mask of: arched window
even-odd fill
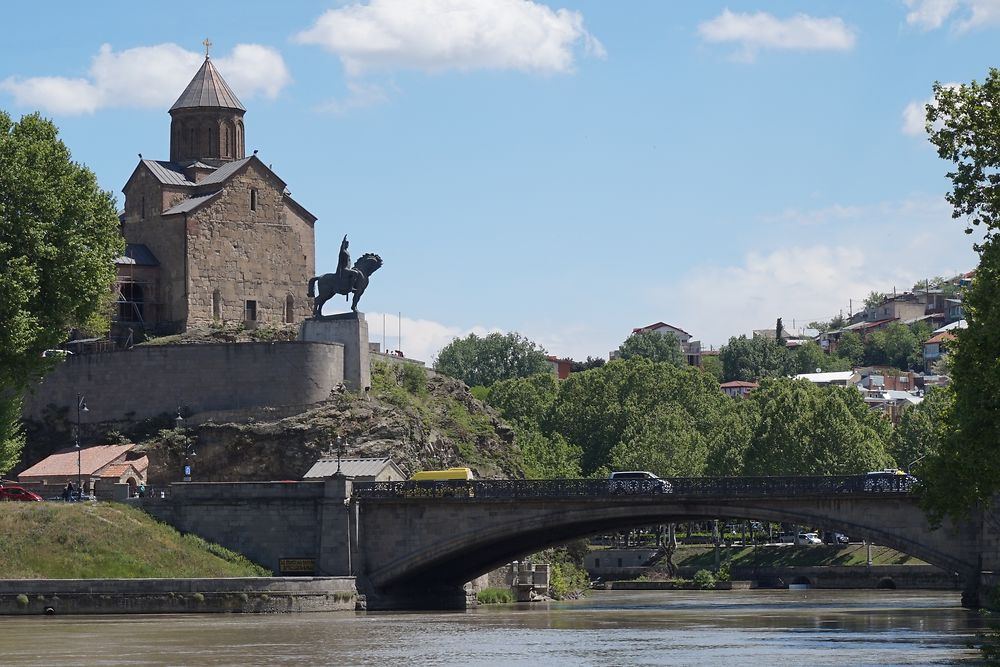
[[[294,297],[290,294],[286,296],[285,305],[285,323],[294,323]]]
[[[214,157],[217,152],[217,148],[213,144],[213,132],[211,127],[207,127],[207,133],[208,141],[207,156]]]
[[[217,320],[221,319],[221,295],[219,289],[214,289],[212,296],[212,306],[213,318]]]
[[[258,193],[257,189],[250,189],[250,211],[257,211],[258,197]]]
[[[242,122],[238,120],[236,123],[236,128],[235,157],[241,160],[244,156],[244,128]]]

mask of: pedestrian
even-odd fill
[[[64,501],[69,501],[73,494],[74,488],[72,482],[68,482],[62,493],[62,497]]]

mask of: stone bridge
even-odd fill
[[[932,530],[904,478],[876,481],[864,476],[839,477],[704,478],[672,479],[667,491],[646,480],[575,480],[352,483],[344,478],[317,482],[221,484],[173,484],[170,500],[145,503],[148,510],[178,527],[242,552],[278,572],[281,559],[314,559],[316,575],[355,575],[371,609],[465,607],[463,584],[494,568],[541,549],[578,538],[656,524],[723,517],[785,522],[835,531],[897,549],[958,575],[966,582],[965,604],[975,605],[981,580],[992,582],[992,563],[1000,563],[1000,524],[983,513]]]

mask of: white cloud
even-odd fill
[[[573,70],[576,46],[580,45],[589,53],[603,57],[604,47],[585,29],[582,14],[565,9],[554,10],[544,5],[526,0],[372,0],[367,4],[354,4],[327,11],[318,18],[312,27],[296,35],[295,40],[301,43],[318,45],[338,55],[350,77],[374,70],[396,68],[414,68],[428,71],[494,69],[549,73],[565,73]]]
[[[385,103],[390,97],[389,92],[382,85],[354,80],[348,80],[346,84],[348,93],[346,97],[332,100],[321,106],[319,110],[342,114],[352,110],[365,108]]]
[[[467,328],[448,325],[429,320],[400,317],[396,314],[373,313],[367,315],[369,326],[369,339],[380,344],[385,343],[384,349],[392,350],[401,349],[407,358],[423,361],[430,367],[439,350],[456,338],[467,336],[472,333],[480,336],[499,330],[477,325]]]
[[[976,28],[1000,25],[1000,0],[906,0],[907,7],[911,10],[906,17],[907,23],[925,30],[940,29],[948,20],[953,18],[952,27],[956,32],[963,32]]]
[[[93,59],[86,78],[48,77],[10,77],[0,82],[0,89],[12,94],[18,106],[36,107],[55,114],[91,113],[101,108],[118,107],[166,108],[179,96],[201,63],[203,56],[170,43],[115,52],[109,44],[102,45]],[[289,72],[279,52],[269,47],[249,44],[236,45],[231,55],[217,59],[215,63],[236,94],[242,98],[249,98],[259,94],[274,97],[290,80]]]
[[[853,48],[856,41],[855,31],[838,17],[820,18],[799,14],[787,19],[781,19],[764,12],[750,13],[735,13],[725,9],[720,15],[699,25],[697,30],[704,41],[716,43],[735,43],[743,48],[735,55],[739,60],[752,61],[760,49],[796,50],[834,50],[845,51]]]

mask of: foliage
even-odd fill
[[[930,336],[930,329],[923,323],[908,325],[895,321],[884,328],[870,333],[864,343],[864,351],[863,360],[866,365],[875,366],[889,366],[903,370],[910,369],[921,370],[923,362],[922,351],[922,342]]]
[[[488,587],[481,590],[477,593],[477,601],[481,604],[508,604],[514,602],[514,597],[512,591],[508,588]]]
[[[547,372],[549,368],[544,349],[517,333],[491,333],[483,337],[472,334],[465,338],[457,338],[443,348],[439,353],[434,363],[434,370],[464,381],[468,386],[489,386],[501,380]]]
[[[567,597],[581,594],[589,587],[590,581],[586,570],[572,562],[556,562],[551,564],[550,569],[549,592],[552,597],[558,601]]]
[[[21,398],[17,395],[12,395],[5,397],[0,397],[0,475],[9,471],[19,462],[25,439],[20,420],[21,410]]]
[[[866,309],[874,309],[878,307],[888,299],[887,295],[873,290],[864,300],[864,305]]]
[[[756,406],[760,416],[745,456],[744,475],[808,475],[855,474],[886,467],[892,462],[885,448],[891,429],[889,422],[866,406],[860,393],[853,388],[833,386],[820,387],[804,380],[768,379],[745,399]]]
[[[649,470],[662,477],[683,476],[699,476],[704,473],[708,452],[706,435],[699,432],[693,415],[675,402],[654,405],[650,411],[636,412],[629,414],[625,430],[619,442],[615,444],[610,453],[611,468],[619,470]]]
[[[940,451],[944,441],[952,435],[951,417],[954,407],[954,396],[953,387],[933,387],[926,392],[923,402],[906,410],[901,416],[890,441],[890,453],[899,465],[906,466],[907,472],[914,472],[909,469],[911,463]]]
[[[797,373],[812,373],[817,371],[824,372],[829,372],[850,370],[851,365],[848,360],[838,356],[827,354],[815,341],[808,341],[796,349],[794,354]]]
[[[946,197],[953,207],[952,218],[965,219],[967,234],[977,225],[985,229],[984,242],[976,246],[980,259],[972,285],[965,289],[964,306],[968,327],[957,332],[958,338],[952,352],[954,393],[954,436],[945,439],[937,454],[927,459],[923,470],[926,483],[925,503],[935,521],[944,515],[961,516],[1000,490],[1000,451],[996,446],[996,435],[1000,430],[1000,302],[995,298],[1000,291],[1000,244],[997,239],[1000,223],[1000,125],[997,121],[997,110],[1000,106],[1000,70],[991,67],[983,84],[974,81],[956,87],[934,83],[934,103],[926,106],[926,129],[941,158],[953,164],[947,175],[953,187]]]
[[[571,372],[577,373],[601,367],[606,364],[606,360],[600,357],[592,357],[588,355],[585,361],[578,361],[574,360],[572,361]]]
[[[639,331],[631,334],[618,348],[618,357],[624,360],[640,357],[656,362],[664,362],[679,366],[685,365],[686,360],[677,337],[672,333],[661,334],[654,331]]]
[[[861,365],[863,361],[865,352],[864,343],[860,335],[853,331],[843,331],[838,339],[835,354],[839,357],[847,361],[850,367]]]
[[[714,589],[716,585],[716,578],[710,570],[702,569],[696,572],[693,578],[693,583],[701,590]]]
[[[780,377],[793,374],[795,370],[795,359],[782,342],[763,336],[748,338],[742,335],[738,338],[734,337],[720,350],[720,360],[722,364],[724,381],[740,380],[745,381],[754,381],[766,377]]]
[[[709,445],[709,450],[705,468],[705,474],[715,476],[735,476],[744,474],[746,454],[755,430],[760,420],[758,404],[753,401],[739,400],[722,414]]]
[[[558,393],[558,381],[553,374],[546,372],[523,378],[515,378],[499,381],[492,385],[487,392],[485,402],[499,410],[505,420],[535,429],[541,429],[546,422],[548,413]]]
[[[718,355],[702,355],[702,370],[711,375],[716,381],[721,383],[723,380],[723,370],[722,363]]]
[[[396,370],[399,384],[410,393],[416,396],[425,396],[427,393],[427,374],[425,368],[416,364],[405,363],[397,365]]]
[[[486,402],[489,391],[489,388],[481,385],[477,385],[470,387],[470,392],[473,396],[475,398],[481,401]]]
[[[651,458],[643,468],[658,474],[669,475],[671,470],[694,470],[691,461],[685,458],[693,447],[707,447],[716,440],[725,413],[733,408],[733,402],[718,389],[718,385],[711,376],[694,367],[678,367],[668,363],[657,363],[640,357],[627,360],[616,359],[599,369],[571,376],[560,384],[558,394],[551,408],[548,431],[557,432],[582,449],[581,470],[586,476],[612,465],[614,459],[640,461],[645,447],[650,447],[669,424],[683,429],[680,433],[672,434],[669,442],[648,451]],[[703,461],[705,457],[699,453],[695,459]]]
[[[523,466],[528,479],[575,478],[580,477],[580,463],[581,453],[580,448],[570,444],[560,433],[553,433],[548,436],[537,430],[522,427],[516,429],[515,441],[520,447],[523,459]]]
[[[59,140],[56,125],[34,113],[15,122],[0,110],[0,323],[0,395],[18,394],[53,366],[55,359],[43,357],[43,352],[62,343],[71,327],[97,331],[104,330],[115,274],[114,258],[124,253],[114,197],[98,187],[96,177],[89,169],[71,161],[69,149]],[[0,432],[0,442],[16,442],[16,432]]]

